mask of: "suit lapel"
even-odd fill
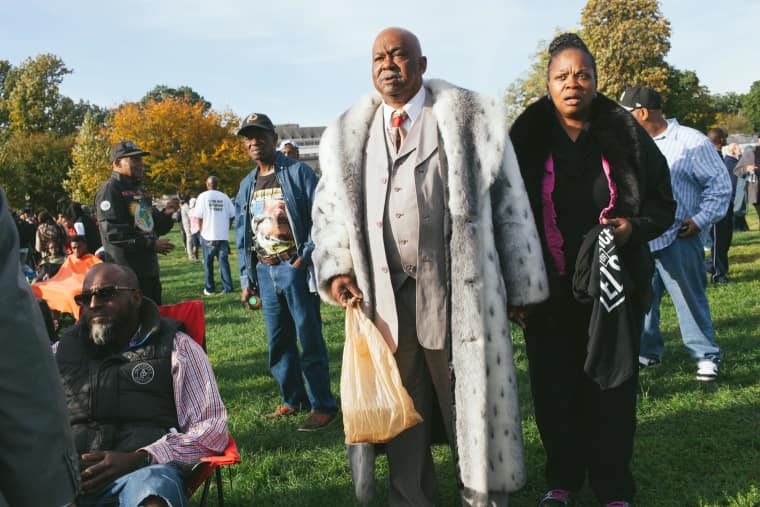
[[[367,216],[370,222],[382,220],[388,186],[390,177],[388,171],[388,151],[383,121],[382,106],[378,108],[370,128],[368,141],[366,147],[366,172],[364,176]]]
[[[382,106],[378,108],[370,125],[369,134],[369,138],[367,143],[366,152],[367,160],[376,160],[380,159],[387,160],[386,137],[383,121],[383,117]]]
[[[438,147],[438,134],[437,123],[432,111],[430,94],[427,95],[425,105],[419,118],[415,123],[415,128],[419,123],[419,138],[417,143],[417,147],[415,167],[426,161],[431,155],[437,151]]]

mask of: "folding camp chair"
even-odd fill
[[[235,442],[232,436],[228,434],[228,443],[223,455],[202,458],[200,463],[193,468],[190,476],[186,481],[186,486],[188,497],[192,496],[200,486],[204,484],[200,505],[205,505],[212,476],[215,475],[218,501],[220,507],[224,506],[223,487],[220,466],[233,465],[240,462],[240,456]],[[205,337],[205,321],[203,300],[192,300],[171,305],[160,306],[159,311],[162,317],[170,318],[184,323],[187,334],[206,350]]]

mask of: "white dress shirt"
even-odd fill
[[[419,90],[402,108],[407,113],[407,117],[401,125],[405,132],[409,132],[416,119],[420,116],[426,99],[426,92],[424,86],[421,86]],[[384,124],[386,129],[386,133],[390,136],[391,115],[396,109],[383,102],[383,108]]]

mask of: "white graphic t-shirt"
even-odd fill
[[[207,241],[229,241],[230,220],[234,217],[235,210],[230,198],[225,194],[217,190],[209,190],[200,194],[197,199],[195,206],[192,210],[193,215],[203,221],[202,226],[201,237]]]

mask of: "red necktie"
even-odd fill
[[[407,111],[402,110],[391,113],[391,118],[390,139],[395,148],[397,154],[407,134],[403,126],[403,123],[408,116]]]

